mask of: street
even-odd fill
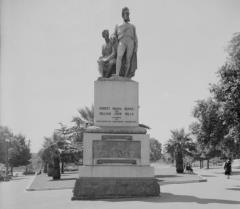
[[[100,209],[127,208],[147,208],[152,209],[156,208],[181,209],[190,209],[207,208],[212,209],[216,208],[221,209],[231,208],[236,209],[240,207],[240,200],[239,196],[240,192],[240,170],[235,170],[232,176],[228,179],[223,174],[222,168],[220,169],[208,169],[210,170],[203,169],[196,171],[208,180],[207,182],[197,183],[174,184],[164,185],[161,186],[161,196],[152,198],[124,199],[108,200],[86,201],[71,201],[72,193],[72,189],[41,191],[25,191],[25,189],[33,178],[33,176],[28,177],[22,176],[16,178],[8,182],[0,182],[0,209],[50,209],[62,209],[66,208],[73,209],[87,209],[96,208]]]

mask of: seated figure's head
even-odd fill
[[[102,31],[102,36],[104,39],[109,38],[109,30],[106,29]]]

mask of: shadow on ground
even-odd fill
[[[232,174],[230,174],[234,176],[235,175],[240,175],[240,171],[232,171]],[[222,172],[214,172],[217,174],[223,174],[224,176],[224,171],[220,171]]]
[[[51,179],[48,181],[59,181],[72,180],[76,180],[76,178],[62,178],[60,179]]]
[[[167,178],[178,177],[180,176],[174,175],[155,175],[155,178]]]
[[[203,177],[217,177],[214,175],[200,175]]]
[[[233,170],[232,175],[240,175],[240,171],[234,171]]]
[[[240,201],[229,200],[219,199],[201,198],[189,195],[178,195],[170,193],[161,193],[160,197],[136,198],[131,198],[113,199],[109,199],[104,201],[116,202],[120,202],[125,201],[125,202],[130,201],[140,201],[144,202],[161,203],[177,202],[180,203],[190,203],[207,204],[211,203],[226,204],[240,204]]]
[[[227,190],[240,191],[240,188],[227,188]]]
[[[20,180],[27,179],[27,177],[12,177],[11,181],[16,181]]]

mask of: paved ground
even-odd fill
[[[78,172],[74,171],[76,172],[66,172],[63,174],[61,174],[61,179],[59,180],[52,180],[52,177],[49,177],[45,174],[37,175],[34,177],[33,178],[29,185],[26,189],[29,191],[31,191],[38,190],[36,191],[45,190],[49,190],[68,189],[72,189],[74,186],[76,179],[78,176]]]
[[[0,182],[0,209],[50,209],[63,209],[67,208],[72,209],[112,209],[131,208],[157,209],[161,208],[165,209],[204,209],[227,209],[236,209],[240,208],[240,170],[234,172],[230,179],[227,179],[223,174],[222,168],[220,169],[212,169],[208,170],[204,169],[197,171],[202,175],[206,177],[208,181],[201,183],[175,184],[166,184],[161,186],[161,196],[154,198],[125,199],[115,200],[81,201],[71,201],[72,193],[72,189],[59,190],[37,191],[26,192],[25,189],[33,177],[18,177],[11,181],[7,182]]]
[[[208,180],[206,178],[199,175],[196,172],[192,174],[189,173],[179,174],[176,173],[176,168],[172,166],[168,165],[154,164],[151,166],[154,166],[155,170],[155,175],[159,181],[160,186],[161,185],[172,184],[186,183],[201,182]]]
[[[74,187],[75,181],[78,176],[78,172],[74,171],[76,172],[65,172],[65,173],[61,175],[61,179],[59,180],[52,180],[52,178],[47,176],[46,174],[36,175],[32,182],[31,182],[27,188],[28,191],[52,190],[67,189],[71,189]],[[154,164],[155,170],[155,174],[158,180],[160,185],[167,184],[188,183],[203,181],[206,179],[202,178],[196,174],[176,174],[175,167],[167,165],[162,165]]]

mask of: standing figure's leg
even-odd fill
[[[128,41],[127,47],[126,60],[126,64],[125,77],[127,77],[130,69],[131,61],[133,53],[134,47],[134,43],[131,39],[131,41]]]
[[[122,63],[122,59],[125,51],[126,49],[126,48],[125,44],[120,41],[118,45],[117,52],[116,68],[116,75],[119,76],[121,68]]]

